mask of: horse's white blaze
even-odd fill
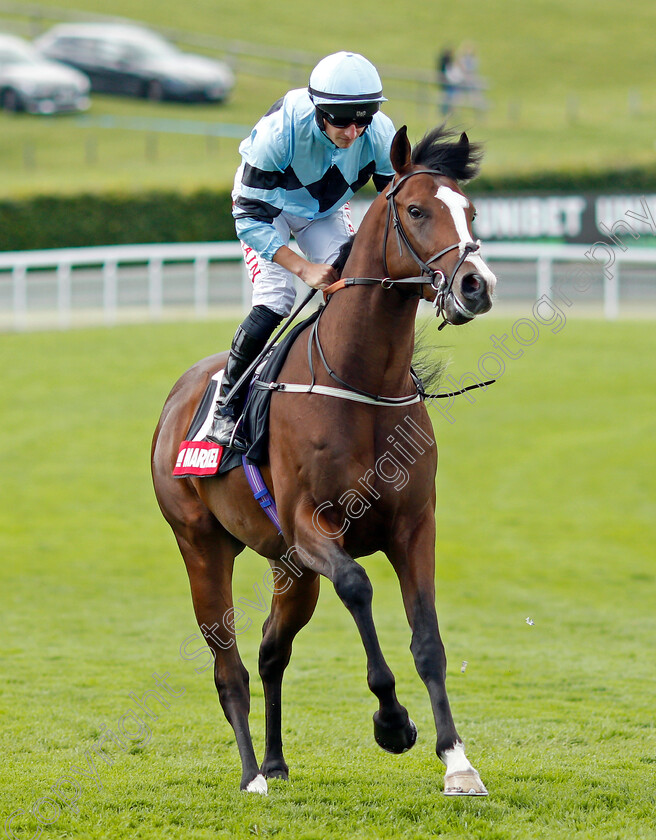
[[[451,214],[459,240],[459,247],[461,256],[464,251],[465,245],[471,241],[465,211],[469,206],[469,201],[465,196],[442,184],[434,195],[447,206]]]
[[[260,774],[248,784],[246,788],[246,792],[259,794],[268,795],[268,787],[266,779],[263,775]]]
[[[469,231],[465,211],[471,205],[465,196],[442,184],[434,196],[444,203],[450,211],[459,239],[459,254],[463,255],[466,244],[472,241]],[[476,272],[488,283],[488,291],[491,296],[496,284],[496,277],[479,255],[471,253],[464,262],[472,263]]]
[[[457,742],[453,748],[444,752],[441,757],[446,765],[446,771],[447,775],[451,773],[461,772],[474,769],[465,754],[464,746],[461,742]]]
[[[497,278],[480,256],[475,254],[468,257],[464,262],[473,264],[477,274],[483,278],[488,285],[488,292],[491,296],[496,286]]]

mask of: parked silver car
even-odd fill
[[[42,55],[64,62],[84,72],[90,78],[93,91],[145,97],[154,100],[169,99],[192,102],[220,102],[226,98],[234,85],[233,73],[227,64],[202,56],[182,52],[159,35],[143,27],[127,24],[86,23],[82,24],[59,24],[34,43]]]
[[[16,36],[0,33],[0,106],[9,111],[26,111],[36,114],[50,114],[66,111],[83,111],[89,107],[90,80],[82,73],[56,62],[44,59],[29,43]]]

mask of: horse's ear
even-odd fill
[[[459,138],[459,145],[465,150],[469,153],[470,143],[467,135],[464,131]]]
[[[395,171],[400,174],[411,167],[411,146],[407,136],[407,126],[403,125],[397,132],[392,142],[390,153],[390,160]]]

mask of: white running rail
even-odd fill
[[[251,286],[241,262],[241,249],[238,242],[131,245],[15,252],[0,252],[0,329],[20,331],[40,325],[68,329],[84,311],[101,313],[96,320],[109,326],[122,321],[128,309],[132,320],[145,321],[176,317],[184,307],[186,316],[206,318],[220,307],[247,310],[250,306]],[[603,299],[603,314],[609,320],[620,315],[620,287],[629,281],[622,278],[625,269],[641,267],[643,285],[648,281],[649,303],[655,315],[656,248],[613,249],[614,262],[603,271],[603,262],[591,262],[584,254],[592,246],[518,243],[486,243],[483,248],[484,257],[500,275],[500,289],[503,283],[503,264],[525,265],[528,288],[533,288],[536,300],[561,288],[567,294],[568,284],[562,282],[563,272],[575,276],[583,270],[597,275],[597,284]],[[504,303],[502,290],[499,296]]]

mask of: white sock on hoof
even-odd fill
[[[487,796],[488,792],[478,773],[466,757],[463,743],[457,742],[453,748],[444,752],[442,759],[446,765],[445,784],[444,794],[448,796]]]
[[[263,775],[260,774],[248,784],[246,788],[246,792],[259,794],[268,795],[268,787],[266,779]]]
[[[474,769],[465,754],[464,746],[461,742],[457,742],[452,749],[445,751],[441,757],[446,766],[446,773],[462,772],[467,770]]]

